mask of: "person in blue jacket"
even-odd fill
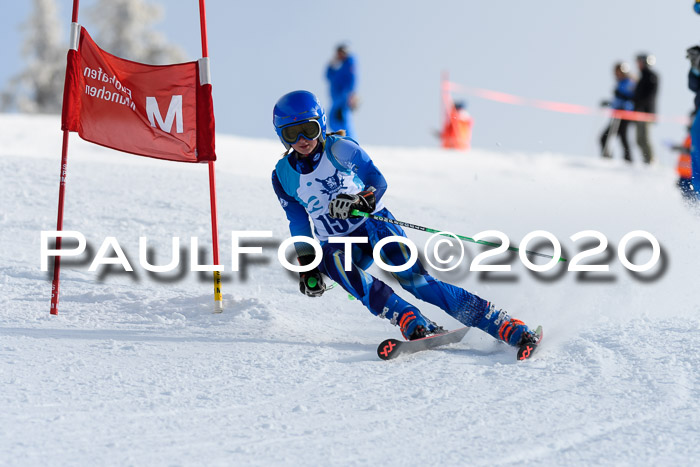
[[[345,130],[347,136],[355,139],[355,131],[351,114],[355,108],[357,103],[357,98],[355,93],[356,85],[356,64],[355,57],[348,52],[348,47],[344,44],[337,45],[335,56],[326,69],[326,77],[330,85],[330,93],[332,104],[328,118],[328,123],[332,131]]]
[[[274,106],[273,119],[275,130],[287,151],[277,163],[272,175],[272,185],[289,221],[291,236],[315,237],[322,247],[321,263],[309,271],[300,273],[299,291],[311,297],[320,297],[325,291],[323,275],[329,277],[369,309],[371,313],[399,326],[404,339],[411,340],[445,331],[420,313],[419,308],[405,300],[384,282],[365,271],[373,262],[373,247],[387,236],[405,236],[404,231],[397,225],[352,215],[354,209],[394,219],[383,201],[387,188],[387,181],[366,152],[352,139],[337,133],[326,133],[326,114],[316,96],[307,91],[294,91],[281,97]],[[514,319],[491,303],[463,289],[431,277],[418,260],[413,266],[401,272],[392,273],[401,286],[415,297],[439,307],[465,325],[479,328],[500,340],[519,347],[537,341],[537,337],[522,321]],[[390,242],[380,250],[384,263],[394,266],[404,265],[410,256],[402,242]],[[345,271],[345,244],[328,242],[331,237],[365,237],[369,242],[352,244],[351,270]],[[300,241],[295,244],[299,265],[310,266],[317,257],[311,244]]]
[[[691,63],[691,68],[688,75],[688,88],[696,93],[694,101],[695,107],[695,116],[690,130],[691,140],[691,152],[690,150],[692,173],[691,180],[695,194],[697,195],[698,200],[700,200],[700,112],[697,111],[700,109],[700,46],[697,45],[687,49],[687,57]]]
[[[619,62],[614,65],[614,72],[616,80],[616,85],[614,91],[614,97],[612,101],[603,101],[602,106],[609,106],[614,110],[632,111],[634,107],[635,83],[629,75],[630,69],[629,65],[625,63]],[[622,143],[625,161],[632,162],[630,146],[627,137],[627,130],[629,121],[619,116],[613,115],[609,124],[601,136],[600,140],[603,158],[611,158],[609,138],[614,138],[616,134]]]

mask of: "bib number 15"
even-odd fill
[[[346,219],[339,219],[333,218],[327,215],[323,215],[316,218],[316,220],[320,222],[328,233],[330,235],[347,233],[349,230],[351,225],[357,224],[364,219],[360,217]]]

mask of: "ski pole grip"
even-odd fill
[[[354,216],[369,217],[371,213],[367,213],[356,209],[354,209],[351,211],[351,215]]]

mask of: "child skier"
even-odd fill
[[[273,188],[287,216],[292,236],[312,237],[311,220],[316,238],[322,246],[322,261],[318,267],[300,274],[300,291],[310,297],[320,297],[325,289],[322,273],[326,275],[363,303],[375,315],[387,319],[399,327],[405,339],[412,340],[444,332],[442,328],[422,315],[418,308],[397,295],[388,285],[364,271],[373,263],[372,248],[382,239],[389,236],[406,236],[399,226],[350,214],[355,209],[393,219],[392,215],[383,204],[383,197],[387,189],[387,182],[368,155],[355,141],[338,133],[326,133],[326,115],[316,96],[306,91],[295,91],[280,97],[273,110],[274,127],[287,152],[278,162],[272,173]],[[521,321],[510,317],[505,311],[496,309],[493,304],[461,288],[440,281],[429,275],[418,260],[411,268],[393,274],[401,286],[416,297],[439,307],[466,326],[476,327],[513,346],[522,347],[537,343],[538,337]],[[381,254],[385,263],[393,266],[404,265],[410,257],[401,243],[392,242],[383,247]],[[328,238],[335,236],[367,237],[369,242],[352,244],[352,269],[345,272],[345,244],[328,242]],[[299,264],[310,265],[316,257],[310,244],[299,242],[295,244]]]

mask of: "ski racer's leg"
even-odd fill
[[[423,316],[417,308],[404,300],[382,281],[365,272],[358,264],[367,264],[366,258],[368,253],[371,260],[371,247],[367,244],[363,245],[353,244],[353,258],[351,271],[344,271],[345,258],[344,245],[327,243],[323,245],[323,259],[319,269],[326,275],[342,286],[346,291],[359,300],[376,316],[390,320],[392,324],[399,326],[404,337],[408,340],[424,336],[426,332],[430,332],[438,328],[435,324]]]
[[[451,316],[467,326],[476,327],[488,333],[498,339],[517,346],[523,333],[528,331],[528,327],[520,320],[513,319],[504,311],[495,309],[491,303],[461,288],[434,278],[427,272],[419,259],[411,268],[404,271],[392,273],[404,289],[412,293],[415,297],[439,307]],[[366,229],[372,247],[381,239],[393,235],[405,237],[405,233],[402,228],[397,225],[370,219],[368,219]],[[410,254],[400,242],[392,242],[382,247],[381,256],[385,263],[396,266],[407,263]],[[395,219],[388,210],[384,209],[378,214],[384,217]]]

